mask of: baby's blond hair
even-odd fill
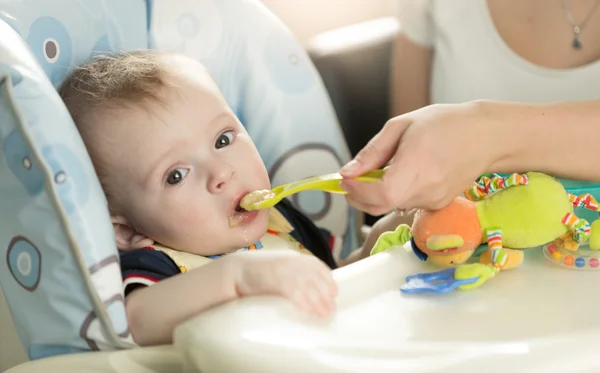
[[[149,101],[163,102],[159,90],[167,85],[167,64],[165,60],[165,54],[153,51],[137,51],[111,56],[101,56],[73,70],[59,89],[59,93],[77,126],[85,119],[86,114],[100,108],[108,106],[113,108],[131,104],[145,103]]]
[[[120,109],[153,104],[163,104],[164,100],[161,92],[164,87],[169,86],[169,64],[166,54],[154,51],[137,51],[114,55],[100,56],[85,64],[80,67],[75,68],[60,87],[59,93],[73,119],[90,155],[99,178],[110,202],[110,194],[106,184],[107,166],[103,163],[100,153],[100,142],[104,141],[95,127],[103,126],[102,120],[107,120],[105,115]]]

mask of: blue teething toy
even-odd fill
[[[400,287],[401,292],[409,294],[413,293],[430,292],[441,294],[450,292],[460,286],[470,284],[476,282],[478,278],[476,277],[460,280],[456,280],[455,277],[456,268],[449,268],[437,272],[429,273],[422,273],[406,276],[406,284]]]

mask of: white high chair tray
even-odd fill
[[[468,291],[457,290],[448,294],[402,294],[399,290],[406,275],[437,270],[429,265],[419,261],[407,248],[396,248],[334,271],[340,290],[337,313],[325,321],[298,312],[286,301],[275,297],[247,298],[212,309],[180,326],[175,333],[175,345],[187,355],[187,372],[322,372],[408,372],[412,373],[431,372],[457,373],[474,372],[600,372],[600,367],[600,291],[600,271],[577,271],[556,266],[545,258],[539,248],[526,251],[524,266],[518,269],[501,273],[476,290]]]

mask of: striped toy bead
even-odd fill
[[[575,214],[568,213],[562,218],[561,222],[572,230],[573,236],[576,242],[581,243],[586,241],[589,237],[591,233],[591,228],[587,220],[578,218]]]

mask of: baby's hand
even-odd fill
[[[314,313],[320,316],[328,316],[335,308],[334,298],[337,294],[337,288],[332,276],[330,268],[317,258],[309,255],[301,255],[291,252],[257,252],[236,254],[239,263],[236,280],[236,292],[241,296],[273,294],[286,297],[303,310]]]

